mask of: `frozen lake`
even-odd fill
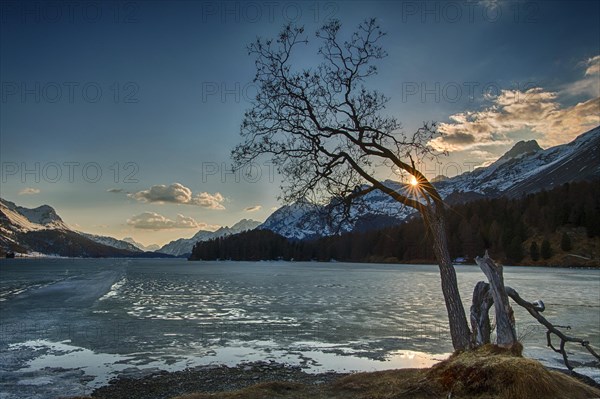
[[[178,370],[197,365],[217,364],[233,365],[254,360],[271,360],[304,366],[308,372],[370,370],[404,367],[427,367],[452,352],[436,265],[387,265],[332,263],[237,262],[188,262],[184,260],[44,259],[0,260],[0,398],[41,398],[88,393],[119,373],[138,374],[157,369]],[[600,270],[589,270],[507,267],[504,281],[528,300],[542,299],[546,304],[545,316],[554,324],[572,326],[571,334],[588,340],[600,349]],[[528,355],[558,368],[562,365],[560,355],[546,348],[545,331],[524,309],[515,306],[518,331]],[[476,266],[458,266],[457,270],[463,298],[467,311],[474,284],[486,278]],[[582,362],[577,370],[600,380],[599,370],[590,367],[592,358],[571,344],[572,360]]]

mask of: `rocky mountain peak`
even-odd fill
[[[506,160],[513,159],[523,154],[534,153],[543,150],[539,145],[536,140],[522,141],[524,140],[518,142],[498,160]]]

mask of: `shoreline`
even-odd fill
[[[106,259],[129,260],[149,259],[156,260],[168,259],[171,260],[180,259],[189,262],[233,262],[237,263],[250,262],[275,262],[298,263],[325,263],[327,264],[346,263],[366,265],[411,265],[438,266],[434,261],[417,260],[410,262],[387,262],[383,261],[379,262],[359,262],[355,261],[351,262],[333,260],[327,261],[301,261],[279,260],[261,260],[257,261],[249,260],[191,260],[181,257],[150,257],[146,258],[140,257],[71,257],[49,256],[17,256],[14,258],[8,258],[0,257],[0,263],[7,262],[13,260],[30,260],[34,259],[39,260],[95,260]],[[560,265],[542,264],[538,263],[536,264],[526,264],[504,265],[502,267],[510,268],[514,267],[566,269],[589,270],[600,270],[600,264],[596,265]],[[473,263],[455,263],[454,266],[478,267]]]
[[[250,363],[244,363],[231,367],[223,365],[200,366],[172,372],[158,371],[138,377],[131,377],[124,375],[113,378],[107,385],[97,388],[88,396],[71,397],[66,399],[81,399],[85,398],[106,399],[171,399],[182,395],[227,393],[257,387],[281,387],[286,390],[302,386],[303,390],[318,392],[322,390],[330,389],[345,377],[362,379],[378,378],[392,373],[398,378],[411,378],[422,371],[426,373],[436,367],[423,369],[406,368],[369,372],[360,372],[340,373],[336,372],[306,373],[301,367],[272,361],[259,361]],[[557,372],[574,378],[592,388],[600,389],[600,385],[588,377],[562,369],[543,367],[550,372]]]

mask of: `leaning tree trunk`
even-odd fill
[[[433,243],[433,250],[438,262],[441,278],[441,284],[449,319],[450,332],[454,349],[457,350],[464,350],[469,349],[471,333],[468,325],[464,307],[462,303],[458,286],[456,272],[452,263],[448,248],[445,226],[445,222],[443,204],[433,203],[435,204],[427,208],[423,214],[426,227],[431,235]]]

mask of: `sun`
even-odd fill
[[[411,186],[415,187],[418,186],[419,183],[417,179],[413,176],[411,176],[409,181]]]

